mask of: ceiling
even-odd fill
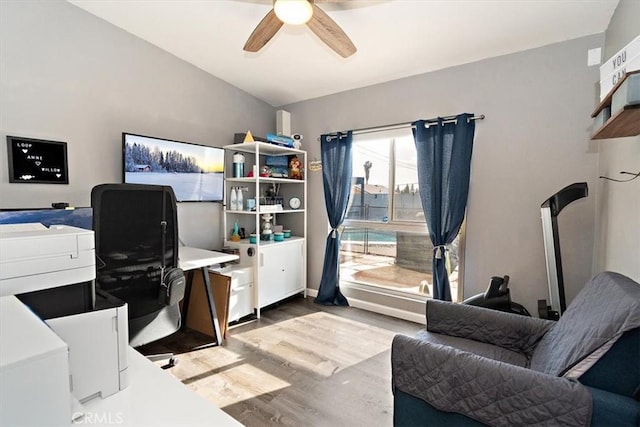
[[[276,107],[322,96],[528,49],[605,31],[619,0],[400,0],[368,1],[352,0],[317,3],[349,36],[358,49],[353,56],[343,59],[327,47],[305,26],[284,25],[268,44],[257,53],[246,53],[241,49],[254,28],[271,9],[271,0],[67,0],[79,7],[129,32]]]

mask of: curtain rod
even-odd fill
[[[390,130],[401,129],[407,127],[412,127],[413,129],[412,122],[405,122],[403,123],[398,123],[394,124],[377,126],[373,127],[356,129],[352,130],[353,135],[362,134],[385,131],[386,130]],[[450,116],[440,117],[443,119],[443,123],[454,123],[457,116]],[[434,124],[439,119],[430,119],[425,123],[425,127],[427,128]],[[484,113],[480,115],[470,117],[469,120],[483,120],[485,117]],[[337,135],[338,132],[333,132],[328,135]],[[343,131],[341,133],[345,133],[348,131]],[[318,137],[318,142],[320,139]]]

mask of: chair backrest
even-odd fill
[[[597,355],[596,351],[615,342],[626,332],[640,327],[640,284],[623,275],[611,272],[603,272],[592,278],[575,298],[561,318],[544,336],[533,352],[531,362],[531,369],[557,376],[561,376],[591,355]],[[607,353],[602,352],[599,357]]]
[[[176,267],[178,263],[178,230],[176,200],[172,188],[167,186],[128,184],[103,184],[93,188],[91,195],[91,205],[94,210],[93,221],[98,268],[96,276],[96,287],[120,299],[128,304],[129,315],[130,337],[132,344],[140,329],[144,328],[155,318],[163,316],[159,313],[167,307],[157,299],[160,291],[162,256],[164,250],[164,262],[166,267]],[[173,329],[179,328],[179,315],[176,323]],[[153,335],[162,335],[161,330]],[[166,220],[166,227],[161,223]],[[147,342],[154,339],[146,338]]]

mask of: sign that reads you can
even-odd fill
[[[640,35],[605,62],[600,68],[600,88],[601,86],[600,97],[602,101],[610,91],[627,72],[634,71],[640,69]]]

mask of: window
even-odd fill
[[[377,221],[387,222],[392,221],[406,221],[424,224],[424,217],[418,192],[418,183],[416,162],[416,151],[412,135],[404,132],[395,138],[379,138],[374,139],[354,138],[353,153],[353,184],[351,205],[347,215],[347,219],[354,220]]]
[[[393,295],[424,298],[432,295],[432,248],[419,194],[415,145],[410,127],[397,130],[355,135],[353,142],[353,173],[350,203],[342,229],[340,266],[342,281],[352,285],[359,285]],[[452,298],[456,301],[458,294],[458,257],[459,235],[448,251],[448,257]]]

